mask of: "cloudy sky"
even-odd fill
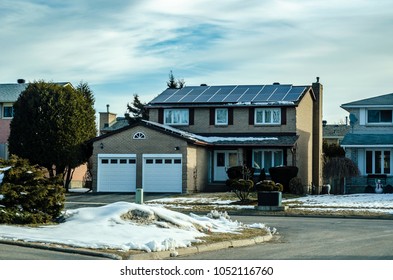
[[[265,84],[276,82],[299,85],[310,85],[319,76],[324,88],[324,118],[330,123],[337,123],[345,120],[346,112],[339,106],[344,103],[393,92],[393,1],[389,0],[239,0],[109,0],[1,0],[0,5],[0,83],[14,83],[19,77],[27,80],[68,81],[76,85],[81,81],[87,82],[95,94],[97,111],[105,111],[108,103],[112,112],[123,115],[134,94],[138,94],[143,102],[147,102],[164,90],[171,70],[176,78],[185,80],[186,85]]]

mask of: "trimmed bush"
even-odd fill
[[[384,188],[384,193],[392,194],[393,192],[393,186],[391,185],[386,185]]]
[[[293,177],[289,182],[289,189],[291,194],[302,195],[306,194],[307,193],[307,189],[302,183],[301,179],[298,177]]]
[[[369,185],[365,188],[365,193],[375,193],[375,188]]]
[[[253,189],[254,183],[252,179],[254,173],[254,169],[246,166],[235,166],[231,167],[227,170],[228,178],[230,178],[226,181],[226,185],[230,187],[231,191],[233,191],[240,200],[241,203],[245,203],[248,202],[248,198],[250,193]]]
[[[274,182],[280,183],[284,186],[283,192],[290,192],[289,185],[290,180],[298,175],[298,167],[294,166],[281,166],[279,167],[275,167],[269,168],[269,171],[271,178]]]
[[[9,161],[4,161],[0,162],[0,167],[8,166],[12,166],[11,170],[6,171],[3,181],[3,183],[0,187],[0,194],[4,195],[0,203],[1,207],[0,216],[0,223],[21,224],[26,224],[47,223],[53,221],[60,215],[64,207],[65,199],[64,189],[60,178],[46,178],[44,169],[36,165],[30,165],[27,160],[12,157]]]
[[[283,185],[280,183],[275,183],[274,181],[270,180],[263,180],[265,181],[261,181],[255,184],[255,187],[256,191],[277,191],[282,192],[283,190]]]

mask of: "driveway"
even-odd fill
[[[232,216],[232,219],[247,223],[264,223],[269,226],[274,227],[278,230],[280,238],[275,241],[264,243],[260,245],[222,250],[187,256],[178,257],[177,259],[200,260],[211,260],[215,259],[226,260],[345,260],[393,260],[393,220],[371,219],[326,218],[263,216]]]

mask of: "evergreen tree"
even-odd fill
[[[134,94],[134,99],[131,105],[127,103],[127,112],[126,117],[129,123],[131,124],[139,121],[143,119],[143,120],[147,120],[148,118],[148,111],[146,108],[146,103],[142,103],[139,98],[138,94]]]
[[[92,148],[85,142],[96,136],[94,101],[93,94],[86,83],[81,83],[76,89],[69,85],[65,86],[53,83],[38,81],[28,85],[14,104],[14,117],[11,122],[11,129],[9,139],[9,149],[10,153],[29,160],[32,164],[38,164],[47,168],[51,176],[62,175],[65,180],[65,188],[68,190],[72,175],[72,171],[77,167],[88,160],[92,152]]]
[[[177,82],[173,74],[172,69],[169,74],[169,81],[167,83],[168,88],[172,89],[176,89],[183,88],[185,86],[185,82],[184,79],[178,79]]]

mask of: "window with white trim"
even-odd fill
[[[133,135],[133,139],[137,140],[141,140],[146,139],[146,137],[144,133],[142,132],[137,132]]]
[[[228,125],[228,109],[226,108],[219,108],[215,109],[215,125]]]
[[[189,123],[189,110],[187,109],[165,109],[164,112],[164,124],[173,125],[188,125]]]
[[[391,151],[389,150],[380,150],[374,149],[376,150],[366,150],[366,173],[369,174],[391,174]]]
[[[3,105],[3,110],[2,110],[3,112],[2,117],[5,118],[13,118],[14,114],[14,110],[12,105]]]
[[[273,125],[280,124],[281,122],[281,110],[278,108],[258,108],[256,109],[255,110],[255,116],[254,121],[255,119],[255,124]]]
[[[266,174],[269,174],[269,168],[273,167],[282,166],[283,164],[283,150],[275,149],[271,150],[270,148],[269,150],[263,149],[259,149],[257,150],[253,150],[253,167],[257,169],[265,169]]]
[[[384,109],[368,109],[367,112],[367,122],[370,124],[392,124],[393,122],[392,114],[392,110]]]

